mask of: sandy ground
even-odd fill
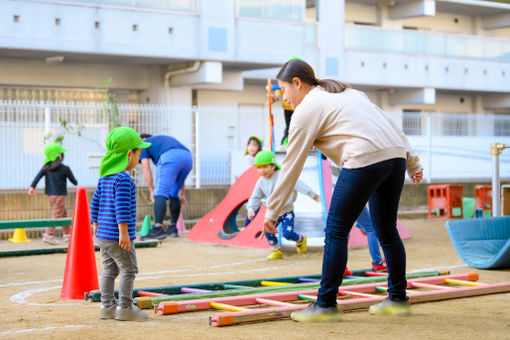
[[[510,339],[510,294],[499,294],[413,305],[412,316],[404,318],[372,316],[366,311],[344,312],[341,323],[307,324],[284,320],[216,328],[208,325],[209,311],[160,316],[150,312],[148,322],[122,322],[98,319],[99,304],[80,300],[61,300],[59,296],[65,263],[65,254],[0,258],[0,297],[3,303],[0,307],[0,339],[101,339],[120,338],[143,339],[318,339],[357,339],[361,338],[380,339]],[[156,248],[141,248],[137,250],[140,272],[134,284],[138,287],[145,287],[251,279],[321,273],[322,250],[311,251],[303,255],[287,252],[284,260],[266,261],[267,250],[252,250],[194,243],[181,237],[164,241],[163,245]],[[457,254],[444,227],[444,220],[403,220],[413,237],[405,242],[408,258],[408,271],[447,269],[454,273],[477,271],[481,282],[488,283],[510,281],[509,270],[484,271],[476,270],[465,265]],[[350,249],[349,268],[360,269],[369,267],[370,260],[367,248]],[[100,259],[96,252],[98,272],[103,271]],[[1,240],[0,250],[7,250],[8,245]],[[33,246],[47,246],[34,239]]]

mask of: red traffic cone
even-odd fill
[[[84,299],[84,294],[99,288],[93,240],[86,189],[83,187],[77,187],[70,237],[66,261],[66,265],[61,293],[61,298],[66,299]]]

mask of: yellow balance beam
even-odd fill
[[[247,308],[230,305],[216,302],[210,302],[210,306],[214,308],[224,310],[236,312],[245,311],[247,310]]]
[[[260,285],[263,286],[278,286],[291,285],[291,283],[282,282],[270,281],[261,281]]]
[[[469,286],[479,286],[484,284],[476,282],[469,281],[452,279],[446,278],[445,281],[445,283],[452,284],[464,285]]]

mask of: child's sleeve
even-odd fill
[[[91,209],[90,207],[91,213],[91,222],[95,223],[98,221],[98,217],[99,205],[101,193],[101,187],[98,183],[98,185],[93,195],[91,202]]]
[[[264,194],[262,189],[261,187],[260,180],[258,180],[255,187],[253,192],[248,201],[246,208],[248,212],[254,212],[259,208],[261,204],[261,200],[264,198]]]
[[[304,182],[302,180],[298,179],[295,186],[295,190],[298,191],[298,192],[306,195],[313,199],[317,194]]]
[[[123,176],[116,181],[114,185],[115,187],[115,212],[117,223],[127,223],[132,222],[131,207],[131,191],[132,189],[131,184],[131,180],[128,176]]]
[[[34,189],[40,180],[45,174],[45,170],[41,168],[41,169],[37,175],[36,175],[34,179],[30,185],[31,188],[32,186]]]
[[[77,185],[78,183],[72,172],[70,168],[68,166],[67,170],[68,169],[67,173],[67,177],[71,182],[72,184]]]

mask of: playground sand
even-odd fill
[[[510,304],[510,294],[500,294],[412,305],[413,316],[403,318],[371,316],[366,310],[344,313],[341,323],[306,324],[283,320],[216,328],[208,325],[209,311],[160,316],[147,309],[149,321],[141,323],[98,319],[99,304],[81,300],[60,300],[60,290],[65,264],[66,254],[0,258],[0,298],[3,302],[0,308],[0,339],[103,339],[120,338],[145,339],[314,339],[445,339],[510,339],[510,317],[508,311]],[[284,260],[266,261],[267,250],[253,250],[195,243],[181,238],[165,240],[158,248],[141,248],[137,250],[140,272],[135,282],[135,287],[148,287],[251,279],[321,273],[322,250],[311,251],[299,256],[293,251],[286,251]],[[404,241],[408,257],[408,271],[448,269],[453,273],[473,271],[480,273],[480,282],[491,283],[510,281],[509,270],[485,271],[467,267],[458,256],[444,227],[445,220],[403,220],[413,238]],[[349,251],[349,268],[361,269],[370,267],[368,248],[354,248]],[[0,251],[12,250],[12,245],[0,240]],[[29,247],[50,247],[34,239]],[[99,254],[95,253],[99,275],[102,270]]]

